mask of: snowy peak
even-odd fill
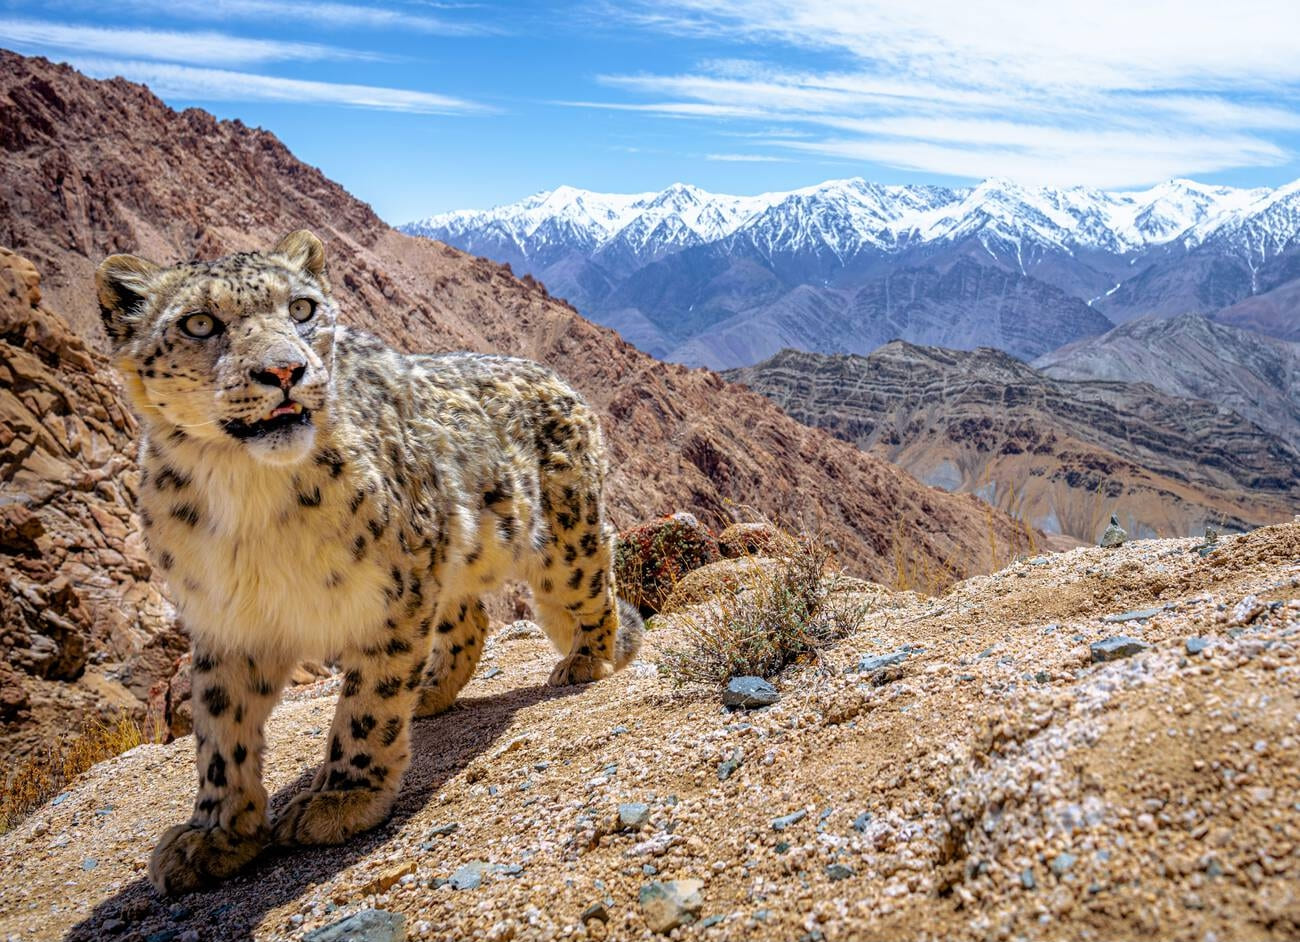
[[[995,177],[970,188],[879,184],[851,177],[790,191],[746,196],[716,194],[679,181],[659,192],[608,195],[566,185],[487,211],[462,210],[433,216],[402,227],[404,231],[460,243],[487,233],[514,246],[525,258],[563,243],[585,253],[622,252],[645,260],[738,235],[765,254],[828,251],[842,258],[867,248],[888,253],[925,244],[976,239],[996,255],[1095,250],[1121,255],[1181,240],[1189,248],[1222,234],[1245,245],[1254,240],[1256,253],[1271,253],[1293,242],[1300,227],[1300,181],[1277,189],[1238,189],[1177,178],[1141,191],[1103,191],[1086,188],[1031,187]]]

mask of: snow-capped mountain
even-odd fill
[[[492,210],[445,213],[400,227],[408,233],[435,238],[533,274],[593,319],[609,324],[657,355],[715,366],[737,365],[736,357],[765,356],[786,344],[831,352],[869,352],[881,330],[924,344],[940,310],[971,321],[943,332],[1031,357],[1073,340],[1143,314],[1210,313],[1300,277],[1300,181],[1277,189],[1238,189],[1175,179],[1139,192],[1026,186],[994,178],[969,188],[877,184],[853,177],[791,191],[745,196],[715,194],[681,183],[657,193],[603,194],[565,186]],[[992,278],[964,268],[956,279],[945,274],[962,259],[995,272]],[[1038,302],[1051,306],[1039,325],[1031,325]],[[949,285],[945,298],[913,293]],[[928,310],[924,330],[914,324],[919,306]],[[890,285],[896,277],[910,294],[900,298]]]

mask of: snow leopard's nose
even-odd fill
[[[300,381],[305,374],[306,364],[301,363],[282,366],[271,366],[258,370],[250,371],[251,378],[256,382],[282,389],[286,392]]]

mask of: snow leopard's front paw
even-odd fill
[[[152,884],[162,895],[174,895],[192,891],[228,878],[252,862],[269,843],[270,835],[265,827],[261,827],[251,834],[241,834],[219,828],[182,824],[170,828],[162,837],[151,855],[148,871]]]
[[[356,834],[374,827],[387,817],[395,795],[391,792],[381,792],[365,789],[310,791],[297,795],[283,810],[273,826],[276,844],[291,846],[298,845],[330,845],[342,843]]]
[[[587,655],[577,654],[567,656],[556,665],[547,681],[548,686],[557,687],[594,682],[613,674],[614,668],[610,661]]]

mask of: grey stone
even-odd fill
[[[1135,639],[1125,636],[1116,636],[1104,640],[1092,643],[1090,647],[1092,662],[1097,663],[1116,660],[1132,656],[1148,649],[1149,645]]]
[[[583,923],[593,920],[597,920],[606,924],[609,920],[609,914],[605,903],[598,902],[586,908],[582,913],[580,918]]]
[[[639,891],[639,903],[647,926],[654,932],[666,933],[675,928],[695,922],[698,918],[703,902],[700,892],[703,885],[699,880],[687,879],[644,884]]]
[[[1077,861],[1077,856],[1067,852],[1061,852],[1051,861],[1050,866],[1051,870],[1058,876],[1062,876],[1068,872]]]
[[[1192,637],[1185,640],[1185,650],[1188,655],[1196,655],[1201,653],[1207,649],[1210,645],[1210,640],[1199,637]]]
[[[852,826],[855,831],[864,832],[873,817],[872,813],[868,811],[864,811],[855,817]]]
[[[95,869],[98,865],[98,861],[96,858],[88,857],[82,860],[81,867],[83,870],[88,871]]]
[[[837,863],[826,866],[826,875],[831,882],[836,882],[844,880],[854,875],[852,868],[842,864]]]
[[[1118,614],[1104,616],[1101,620],[1105,623],[1120,623],[1143,620],[1147,620],[1166,610],[1162,605],[1154,608],[1137,609]]]
[[[624,830],[635,830],[640,828],[649,820],[650,808],[648,804],[636,802],[620,804],[618,810],[620,828]]]
[[[905,649],[900,650],[883,655],[865,656],[860,659],[857,669],[859,673],[870,673],[888,667],[895,666],[904,662],[911,653]]]
[[[806,810],[800,809],[800,810],[773,820],[772,825],[773,829],[777,831],[783,831],[804,819],[808,815]]]
[[[447,835],[456,831],[460,825],[456,822],[450,822],[435,827],[429,831],[429,837]]]
[[[736,749],[732,756],[719,764],[717,769],[717,773],[719,781],[725,781],[739,768],[743,760],[743,754],[740,749]]]
[[[504,672],[498,667],[493,666],[482,674],[483,679],[491,679],[500,675]]]
[[[366,909],[332,924],[309,932],[303,936],[304,942],[406,942],[405,920],[401,914],[375,909]]]
[[[1021,884],[1025,889],[1032,890],[1036,888],[1036,880],[1032,869],[1027,868],[1020,873],[1020,880]]]
[[[743,676],[730,678],[722,698],[723,704],[730,707],[749,709],[769,706],[779,701],[780,695],[775,687],[762,678],[754,676]]]
[[[1127,540],[1128,534],[1123,528],[1119,526],[1117,515],[1112,514],[1110,520],[1110,524],[1103,533],[1100,542],[1100,546],[1104,548],[1115,548],[1121,546]]]
[[[456,890],[464,890],[477,889],[482,883],[484,873],[493,869],[491,864],[481,861],[473,861],[462,866],[453,872],[449,880],[450,885]]]

